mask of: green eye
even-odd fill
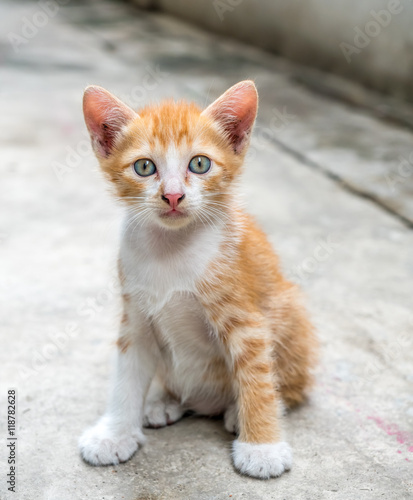
[[[205,156],[196,156],[191,159],[191,160],[189,164],[189,170],[194,173],[197,174],[203,174],[210,170],[211,164],[211,163],[210,159]]]
[[[150,160],[148,159],[138,159],[134,164],[134,169],[136,173],[140,176],[145,177],[152,175],[156,172],[156,167],[154,163]]]

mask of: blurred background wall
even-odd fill
[[[369,87],[396,97],[413,101],[413,3],[409,0],[132,0],[140,7],[163,10],[197,24],[202,28],[209,28],[221,34],[228,35],[256,45],[298,62],[352,78]]]

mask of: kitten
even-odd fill
[[[233,444],[232,458],[235,466],[241,473],[260,478],[277,477],[292,466],[290,445],[281,440],[280,416],[283,400],[289,407],[302,401],[310,384],[316,344],[312,326],[300,301],[297,289],[281,275],[277,258],[265,236],[250,217],[240,208],[237,184],[257,111],[258,97],[253,81],[244,81],[232,87],[204,111],[191,103],[166,101],[157,106],[149,106],[136,113],[103,88],[90,85],[84,93],[84,113],[94,150],[103,171],[128,209],[124,227],[119,259],[119,274],[122,287],[123,313],[117,345],[117,362],[115,378],[106,413],[80,437],[79,446],[83,459],[92,464],[115,464],[128,460],[145,440],[141,426],[160,427],[177,422],[189,408],[202,415],[224,414],[225,429],[238,435]]]

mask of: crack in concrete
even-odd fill
[[[316,170],[332,180],[346,191],[360,198],[366,199],[374,204],[379,208],[395,218],[409,229],[413,229],[413,221],[398,212],[391,206],[387,204],[373,194],[363,190],[355,186],[337,174],[330,171],[318,163],[281,141],[273,137],[272,136],[269,140],[283,151],[300,162],[302,164],[314,170]]]

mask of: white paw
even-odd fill
[[[115,431],[111,425],[109,420],[103,417],[99,420],[95,426],[85,430],[78,442],[80,452],[84,460],[93,465],[104,465],[117,464],[127,461],[145,441],[145,437],[139,429],[132,429],[128,432],[119,433]]]
[[[238,433],[238,420],[237,409],[235,405],[230,405],[224,414],[224,426],[225,428],[229,433],[236,434]]]
[[[232,455],[235,467],[243,474],[258,478],[267,479],[271,477],[278,477],[285,471],[290,470],[292,463],[292,454],[290,446],[285,442],[280,442],[273,444],[256,444],[240,442],[236,439],[233,444],[233,450]]]
[[[186,410],[175,400],[169,400],[165,401],[159,400],[155,402],[147,402],[145,406],[145,415],[143,421],[144,427],[158,428],[173,424],[181,418]]]

